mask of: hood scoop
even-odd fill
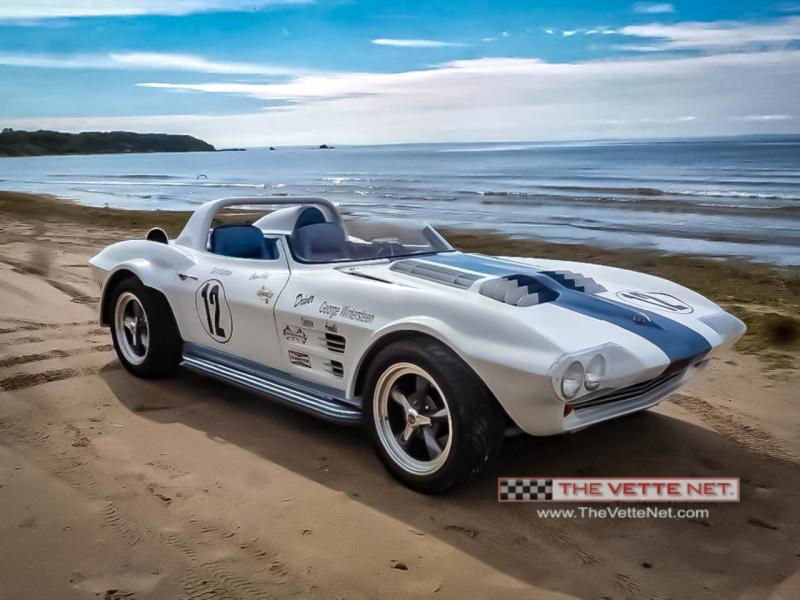
[[[599,284],[593,279],[574,272],[561,270],[559,271],[542,271],[541,273],[551,278],[563,286],[569,289],[589,294],[595,294],[607,291],[606,288]]]
[[[412,259],[413,260],[403,260],[393,263],[390,268],[393,271],[409,275],[437,283],[461,289],[469,289],[475,282],[483,277],[480,275]]]
[[[479,293],[493,299],[513,306],[524,307],[533,306],[552,301],[558,298],[559,294],[543,284],[536,278],[526,275],[510,275],[487,281],[481,285]]]

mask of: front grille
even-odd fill
[[[345,338],[341,335],[329,333],[325,333],[325,337],[326,345],[329,351],[341,354],[345,352],[346,342]]]
[[[670,383],[679,378],[683,375],[684,369],[677,372],[668,370],[666,372],[653,379],[635,384],[621,389],[574,404],[575,411],[608,403],[618,402],[635,399],[646,395]]]

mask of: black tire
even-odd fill
[[[144,286],[138,278],[130,277],[119,282],[113,289],[109,298],[110,306],[110,321],[113,343],[119,360],[128,371],[141,378],[157,378],[164,377],[174,372],[181,360],[182,342],[171,308],[163,295]],[[128,359],[121,345],[120,335],[125,335],[125,331],[118,331],[116,315],[117,304],[122,294],[132,294],[139,301],[146,317],[149,338],[141,362],[135,363]]]
[[[412,337],[392,343],[379,352],[369,366],[369,372],[365,381],[364,408],[365,424],[374,449],[389,472],[404,485],[426,494],[439,494],[472,480],[500,454],[505,429],[506,415],[480,378],[451,350],[436,340],[426,337]],[[410,472],[394,458],[379,432],[381,418],[375,419],[376,413],[380,414],[380,401],[376,394],[376,388],[382,377],[404,363],[418,367],[431,376],[437,387],[443,392],[450,415],[450,447],[445,459],[435,472],[422,475]]]

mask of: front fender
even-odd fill
[[[366,344],[348,385],[348,398],[355,398],[357,383],[366,375],[361,371],[370,367],[364,362],[387,337],[398,333],[423,334],[435,338],[452,350],[471,368],[487,387],[504,410],[519,427],[528,433],[546,435],[558,431],[562,414],[562,405],[555,397],[549,377],[536,371],[546,372],[552,362],[559,355],[556,348],[535,350],[526,344],[501,348],[484,338],[476,338],[436,318],[420,316],[414,318],[394,321],[373,332]],[[510,358],[522,355],[534,361],[526,365]]]

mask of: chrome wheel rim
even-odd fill
[[[381,443],[395,463],[408,473],[416,475],[429,475],[439,470],[448,458],[452,443],[452,418],[446,397],[435,381],[426,371],[411,363],[398,363],[387,369],[378,380],[373,398],[375,426]]]
[[[133,293],[125,292],[118,297],[115,308],[115,317],[114,321],[117,340],[120,351],[128,362],[135,365],[141,364],[145,360],[149,346],[149,326],[146,314],[140,301]]]

